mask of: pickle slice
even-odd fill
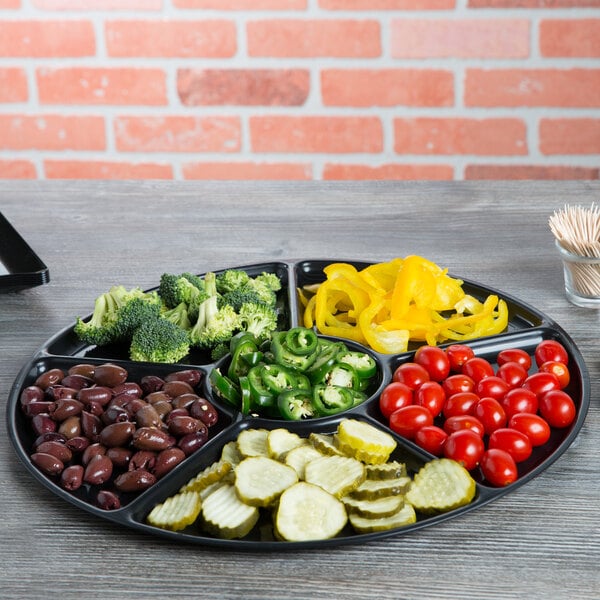
[[[384,497],[395,495],[405,494],[408,490],[411,483],[410,477],[399,477],[401,478],[378,480],[373,480],[367,479],[360,484],[357,488],[352,491],[352,496],[357,499],[362,500],[373,500]]]
[[[369,533],[388,530],[408,525],[416,522],[416,515],[415,510],[410,504],[405,503],[402,508],[390,516],[378,518],[367,518],[355,513],[349,514],[349,521],[357,533]]]
[[[210,465],[189,481],[180,489],[180,492],[193,491],[200,492],[212,484],[223,479],[232,469],[232,463],[221,460]]]
[[[232,539],[245,537],[252,529],[259,519],[259,509],[243,502],[238,498],[233,484],[217,485],[216,490],[206,497],[202,504],[201,517],[203,529],[209,533],[223,539]]]
[[[305,482],[298,482],[290,487],[281,495],[275,516],[275,525],[276,535],[280,538],[287,541],[301,541],[330,539],[336,536],[346,525],[348,518],[346,510],[343,503],[319,486]]]
[[[237,445],[240,455],[244,458],[254,456],[261,456],[268,457],[267,438],[269,434],[269,430],[265,429],[247,429],[239,432],[237,439]]]
[[[397,461],[390,461],[382,464],[372,465],[367,465],[367,479],[377,480],[390,479],[395,479],[407,476],[407,469],[405,464]]]
[[[235,490],[240,500],[249,505],[259,507],[266,507],[272,505],[279,497],[283,491],[298,481],[298,476],[295,470],[289,466],[270,458],[259,456],[245,458],[235,469]]]
[[[321,457],[311,461],[305,466],[305,481],[319,486],[337,498],[340,498],[350,493],[364,481],[366,476],[366,470],[364,464],[350,457],[336,456],[321,456]]]
[[[324,455],[331,455],[344,456],[343,452],[339,450],[335,443],[335,439],[334,435],[324,434],[313,432],[309,434],[309,440],[320,453]]]
[[[419,512],[426,514],[435,514],[455,509],[467,504],[474,498],[476,491],[476,483],[467,470],[459,463],[451,459],[439,458],[426,463],[415,475],[406,496],[406,501],[412,505]]]
[[[366,422],[353,419],[345,419],[340,422],[337,432],[337,440],[339,449],[345,454],[352,456],[356,459],[368,464],[381,464],[386,462],[397,444],[393,437],[387,433]]]
[[[291,450],[287,453],[284,460],[285,464],[290,466],[296,470],[299,479],[305,479],[305,466],[311,461],[322,456],[322,454],[311,444],[307,443]]]
[[[398,512],[404,505],[404,496],[400,495],[392,495],[372,500],[363,500],[357,499],[351,496],[345,496],[341,499],[345,506],[349,514],[355,514],[359,516],[372,519],[375,518],[383,518],[388,517]]]
[[[201,502],[199,493],[195,491],[189,491],[169,497],[162,503],[156,505],[149,514],[147,518],[148,523],[159,528],[175,531],[181,530],[195,522],[201,510]]]
[[[283,428],[277,428],[269,432],[266,443],[267,445],[267,450],[270,457],[277,460],[283,460],[287,452],[301,445],[306,444],[306,440],[298,435]]]
[[[239,451],[238,445],[236,440],[232,440],[224,445],[222,449],[221,456],[221,461],[230,463],[234,467],[242,461],[242,457]]]

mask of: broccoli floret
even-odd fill
[[[219,294],[225,294],[234,290],[240,288],[248,283],[250,279],[249,275],[245,271],[236,269],[229,269],[219,274],[216,278],[216,289]]]
[[[122,341],[128,339],[139,324],[146,319],[157,317],[161,309],[161,302],[156,292],[144,292],[138,287],[127,290],[124,285],[112,286],[109,291],[96,298],[94,311],[90,320],[86,322],[78,316],[76,320],[74,331],[81,340],[87,343],[101,346]]]
[[[133,333],[130,345],[130,358],[135,361],[142,361],[160,363],[177,363],[189,353],[190,347],[188,335],[184,330],[165,318],[157,317],[143,322]]]
[[[248,303],[262,303],[261,296],[248,285],[243,286],[226,293],[220,298],[219,303],[220,306],[227,304],[231,305],[237,313],[243,304]]]
[[[248,287],[259,297],[261,303],[265,304],[269,306],[274,307],[276,303],[277,299],[276,292],[268,285],[262,280],[256,279],[251,279],[248,283]]]
[[[211,358],[214,362],[218,360],[224,356],[229,353],[229,344],[225,342],[221,342],[214,347],[211,351]]]
[[[273,291],[276,292],[280,290],[282,286],[279,276],[274,273],[264,272],[255,277],[254,281],[260,284],[264,284]]]
[[[189,306],[195,303],[200,293],[204,291],[204,283],[202,279],[190,273],[177,274],[163,273],[161,276],[158,293],[169,310],[176,307],[183,302]]]
[[[183,302],[182,302],[174,308],[165,310],[161,313],[161,317],[170,321],[182,329],[187,331],[191,329],[192,325],[189,317],[188,306]]]
[[[276,330],[278,316],[275,309],[262,303],[245,303],[240,309],[238,314],[241,322],[241,329],[253,333],[256,339],[259,344],[271,337],[272,332]]]

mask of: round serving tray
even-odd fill
[[[283,427],[306,438],[311,432],[333,433],[342,418],[362,419],[391,433],[398,443],[391,458],[405,463],[412,474],[433,457],[414,444],[393,433],[379,411],[378,398],[383,387],[391,381],[394,370],[401,363],[412,359],[414,349],[399,355],[382,355],[365,348],[378,362],[379,374],[367,401],[358,407],[333,417],[312,419],[299,422],[245,416],[213,395],[208,380],[211,369],[227,366],[228,356],[215,363],[200,355],[190,354],[186,360],[176,365],[129,362],[123,348],[91,347],[81,343],[73,332],[73,323],[49,339],[22,368],[12,386],[6,409],[7,429],[18,458],[37,481],[56,495],[80,509],[126,527],[179,542],[243,550],[264,551],[287,550],[357,544],[404,534],[454,518],[476,509],[517,489],[545,470],[565,452],[577,436],[584,422],[590,402],[589,376],[580,351],[570,337],[558,324],[536,309],[502,292],[464,279],[464,291],[482,300],[490,294],[497,294],[507,302],[509,309],[509,325],[505,333],[467,342],[476,354],[492,362],[500,350],[507,348],[520,348],[532,355],[537,344],[546,338],[560,341],[568,351],[571,380],[566,390],[574,400],[577,408],[577,418],[569,428],[553,430],[549,443],[535,449],[530,458],[519,464],[519,477],[515,483],[502,488],[490,487],[476,470],[472,474],[477,483],[476,496],[470,504],[456,510],[430,517],[419,516],[416,523],[401,528],[368,534],[355,534],[349,526],[333,539],[302,542],[285,542],[274,539],[269,519],[261,519],[252,532],[244,539],[226,540],[212,537],[193,525],[177,533],[148,525],[145,518],[154,506],[176,492],[193,477],[220,457],[223,445],[236,438],[241,430],[251,428],[273,429]],[[140,381],[145,374],[164,376],[172,372],[193,367],[203,373],[201,393],[215,405],[219,414],[218,424],[211,428],[207,443],[146,491],[123,499],[121,509],[105,511],[94,504],[94,490],[85,485],[73,493],[67,491],[33,465],[30,456],[35,435],[20,406],[21,391],[33,383],[40,374],[52,368],[67,369],[82,362],[101,364],[109,361],[126,367],[130,381]],[[334,260],[304,260],[299,262],[270,262],[236,267],[254,275],[264,272],[275,272],[283,282],[280,297],[285,327],[290,328],[302,323],[297,294],[298,287],[325,280],[323,269]],[[359,269],[369,266],[367,262],[345,260]]]

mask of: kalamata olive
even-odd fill
[[[49,476],[55,476],[60,474],[64,468],[64,463],[58,458],[51,454],[40,452],[36,452],[31,455],[31,460],[36,467],[45,474]]]
[[[51,386],[46,389],[46,396],[51,399],[56,401],[63,398],[75,398],[77,394],[78,390],[74,388],[68,387],[61,384]]]
[[[176,444],[175,438],[166,432],[154,427],[141,427],[133,434],[132,445],[139,449],[144,450],[161,451]]]
[[[118,365],[111,363],[104,363],[104,364],[96,366],[94,372],[94,379],[97,385],[113,388],[120,384],[124,383],[127,379],[128,375],[127,370]]]
[[[166,381],[162,389],[162,390],[172,398],[188,393],[194,393],[192,386],[188,383],[184,381],[179,381],[175,380],[173,381]]]
[[[172,410],[172,406],[169,401],[164,400],[156,402],[152,405],[163,421]]]
[[[69,387],[78,390],[82,389],[85,387],[89,387],[93,385],[95,381],[91,378],[80,374],[69,374],[61,380],[61,385]]]
[[[106,425],[113,423],[127,421],[130,419],[129,413],[123,408],[118,406],[109,406],[103,413],[100,417],[102,421]]]
[[[108,449],[103,445],[97,442],[96,443],[90,444],[83,452],[81,459],[81,463],[85,466],[97,455],[105,455]]]
[[[200,382],[202,378],[203,374],[202,372],[194,369],[185,369],[168,374],[165,378],[165,382],[178,381],[183,381],[189,384],[194,389]]]
[[[218,420],[218,414],[216,409],[209,401],[204,398],[199,398],[189,407],[190,415],[201,420],[208,428],[216,424]]]
[[[94,456],[86,466],[84,472],[83,481],[92,485],[100,485],[106,482],[111,477],[113,469],[113,466],[112,462],[108,456],[99,454]]]
[[[145,450],[139,450],[132,455],[132,456],[128,466],[128,470],[143,469],[151,471],[155,465],[156,459],[156,452]]]
[[[193,393],[186,393],[176,397],[172,400],[172,404],[174,408],[188,408],[193,402],[199,398],[197,394]]]
[[[131,398],[138,398],[142,397],[143,393],[142,389],[138,384],[134,382],[129,382],[127,381],[112,388],[113,396],[119,396],[123,394]]]
[[[96,499],[96,503],[98,507],[104,510],[116,510],[120,508],[121,504],[119,496],[113,492],[109,490],[100,490],[97,495]]]
[[[103,427],[101,419],[96,415],[84,410],[80,415],[81,425],[81,430],[84,436],[87,437],[92,441],[97,441],[98,436]]]
[[[199,420],[189,416],[176,416],[168,420],[168,429],[171,434],[177,437],[182,437],[188,434],[196,433],[201,428],[206,430],[206,426]]]
[[[56,431],[49,431],[44,433],[43,433],[36,438],[33,444],[33,448],[37,449],[38,446],[44,442],[49,441],[56,441],[67,444],[67,439],[61,434]]]
[[[44,391],[38,386],[31,385],[23,389],[20,394],[20,402],[22,406],[24,406],[32,402],[38,402],[44,400]]]
[[[64,378],[65,374],[62,370],[57,368],[53,368],[39,375],[35,381],[34,385],[39,387],[43,390],[45,390],[49,387],[57,384]]]
[[[71,416],[78,415],[83,411],[83,404],[73,398],[63,398],[56,401],[54,406],[50,411],[50,416],[57,421],[63,421]]]
[[[77,394],[77,399],[86,405],[92,402],[96,402],[103,406],[107,405],[114,396],[110,387],[98,385],[91,387],[81,389]]]
[[[126,446],[130,441],[136,429],[135,424],[129,421],[123,421],[121,422],[113,423],[103,428],[99,434],[99,442],[108,447]]]
[[[75,415],[69,417],[60,423],[58,429],[59,433],[63,434],[67,439],[78,436],[82,433],[82,421],[80,415]],[[82,415],[84,414],[82,411]]]
[[[140,386],[142,389],[144,396],[155,392],[161,390],[164,383],[163,379],[155,375],[147,375],[142,377],[140,381]]]
[[[44,433],[53,432],[57,430],[57,423],[46,414],[36,414],[31,418],[31,423],[33,430],[37,436],[44,434]],[[64,435],[63,432],[58,432],[60,433]]]
[[[45,400],[43,401],[33,401],[23,406],[23,411],[28,417],[32,417],[36,415],[43,414],[49,415],[54,407],[54,402]]]
[[[182,416],[190,416],[189,411],[185,408],[173,408],[166,417],[165,422],[168,424],[170,420],[171,419],[175,417]]]
[[[45,453],[53,455],[64,463],[68,463],[72,458],[72,452],[65,443],[63,443],[56,441],[45,441],[38,445],[35,452],[41,453]]]
[[[129,448],[119,447],[111,447],[106,450],[106,455],[110,458],[113,463],[114,467],[118,468],[125,471],[128,467],[133,453]]]
[[[114,482],[115,486],[119,491],[126,492],[140,492],[152,486],[156,481],[156,476],[144,469],[136,469],[131,471],[127,471],[117,476]]]
[[[73,366],[68,369],[68,375],[74,375],[76,374],[93,380],[96,366],[92,364],[82,363],[81,364],[77,364]]]
[[[75,453],[81,453],[92,443],[89,439],[83,436],[77,436],[70,439],[65,442],[67,446]]]
[[[185,453],[179,447],[173,447],[162,451],[157,455],[153,470],[152,471],[158,480],[169,472],[176,466],[182,462],[186,457]]]
[[[170,402],[172,398],[165,391],[159,390],[161,391],[152,392],[146,395],[144,399],[149,403],[154,405],[157,402],[162,401],[166,401]]]
[[[202,427],[204,428],[196,432],[185,435],[178,440],[177,446],[182,449],[184,453],[188,456],[203,446],[206,442],[208,438],[208,431],[206,427]]]
[[[66,467],[62,472],[60,478],[60,486],[69,491],[74,491],[81,487],[83,481],[84,469],[82,465],[74,464]]]
[[[129,398],[127,402],[124,406],[125,410],[129,413],[131,418],[134,418],[136,414],[140,409],[148,404],[146,401],[139,398]]]
[[[135,421],[139,427],[160,427],[162,423],[162,420],[160,416],[155,407],[148,403],[147,403],[142,407],[135,413]]]

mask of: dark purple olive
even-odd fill
[[[31,423],[33,430],[37,436],[50,432],[53,432],[57,430],[57,423],[46,414],[37,414],[31,418]]]
[[[103,428],[99,434],[99,442],[108,447],[126,446],[130,441],[136,429],[135,424],[129,421],[123,421],[121,422],[113,423]]]
[[[197,394],[193,393],[186,393],[176,397],[172,400],[172,404],[174,408],[189,408],[193,402],[199,398]]]
[[[125,395],[131,398],[138,398],[142,397],[143,393],[142,389],[138,383],[132,382],[127,382],[127,381],[112,388],[113,394],[115,396]]]
[[[132,455],[132,456],[128,466],[128,470],[143,469],[151,471],[154,467],[156,460],[156,453],[152,451],[144,450],[139,450]]]
[[[189,407],[190,415],[201,420],[208,428],[216,424],[218,420],[218,414],[216,409],[209,401],[204,398],[199,398]]]
[[[153,472],[159,480],[187,457],[181,448],[173,447],[162,451],[157,455],[153,470]]]
[[[109,457],[105,455],[95,455],[90,461],[85,468],[83,480],[92,485],[100,485],[106,482],[111,477],[113,469],[113,464]]]
[[[96,499],[96,503],[98,507],[104,510],[116,510],[121,507],[121,503],[118,495],[111,491],[107,490],[100,490],[97,495]]]
[[[83,409],[83,404],[73,398],[63,398],[56,401],[54,406],[50,412],[50,416],[57,421],[63,421],[69,417],[79,415]]]
[[[38,445],[35,452],[41,453],[45,453],[53,455],[64,463],[68,463],[72,458],[72,451],[66,444],[58,441],[45,441]]]
[[[146,401],[139,398],[129,398],[127,402],[124,406],[125,410],[129,413],[131,418],[134,418],[136,414],[140,409],[148,404]]]
[[[106,450],[106,455],[110,458],[113,463],[114,467],[123,470],[127,470],[133,453],[129,448],[119,447],[111,447]]]
[[[172,399],[183,394],[190,393],[194,393],[194,390],[190,384],[184,381],[172,380],[174,381],[166,381],[162,389],[162,391],[169,395]]]
[[[97,455],[105,455],[107,450],[106,447],[99,443],[93,443],[88,446],[83,452],[81,459],[81,463],[85,466]]]
[[[47,371],[38,376],[35,381],[34,385],[39,387],[44,390],[53,385],[60,383],[63,378],[64,378],[65,374],[61,369],[55,368]]]
[[[149,403],[153,405],[157,402],[162,401],[167,401],[169,402],[173,399],[168,394],[161,390],[159,391],[153,392],[145,396],[145,400]]]
[[[145,375],[140,381],[140,386],[142,390],[144,395],[147,395],[161,390],[164,383],[163,379],[155,375]]]
[[[118,365],[111,363],[107,363],[96,366],[94,372],[94,379],[97,385],[112,388],[123,383],[127,380],[128,374],[124,368]]]
[[[132,445],[136,448],[143,450],[160,451],[170,447],[174,446],[176,442],[175,438],[164,431],[153,427],[143,427],[138,429],[137,429],[133,436]]]
[[[90,412],[83,410],[80,416],[81,424],[81,428],[83,435],[92,441],[97,441],[98,435],[102,429],[103,425],[99,416],[95,415]]]
[[[139,427],[160,427],[162,424],[162,420],[159,414],[153,405],[147,403],[143,406],[135,413],[135,421]]]
[[[187,456],[191,455],[205,444],[208,438],[208,431],[206,427],[202,427],[204,428],[194,433],[190,433],[180,438],[177,444]]]
[[[53,455],[41,452],[37,452],[31,455],[31,460],[36,467],[45,474],[49,476],[55,476],[60,474],[64,468],[64,463]]]
[[[156,481],[156,477],[150,472],[143,469],[135,469],[137,470],[127,471],[116,477],[114,482],[115,486],[119,491],[126,492],[140,492],[152,486]]]
[[[63,386],[65,385],[54,385],[46,389],[46,396],[51,399],[56,401],[63,398],[75,398],[78,392],[78,390],[74,388]]]
[[[39,386],[35,386],[31,385],[33,386],[28,386],[21,391],[20,396],[20,402],[22,406],[24,406],[32,402],[38,402],[44,400],[44,392]]]
[[[160,418],[164,421],[165,419],[172,410],[172,406],[171,403],[165,400],[160,401],[156,402],[152,405],[158,414]]]
[[[128,421],[130,417],[128,412],[124,408],[116,406],[109,406],[103,413],[100,417],[103,423],[106,425],[119,422]]]
[[[186,435],[198,432],[201,428],[206,430],[206,426],[201,421],[190,416],[176,416],[168,420],[168,429],[171,434],[177,437],[182,437]]]
[[[67,375],[61,382],[62,385],[78,390],[82,389],[85,387],[89,387],[93,385],[94,381],[91,377],[87,377],[81,374],[73,373]]]
[[[171,419],[177,417],[186,416],[190,416],[189,411],[185,408],[175,408],[170,411],[165,420],[166,423],[168,424]]]
[[[113,396],[112,390],[106,386],[94,386],[80,389],[76,398],[86,405],[92,402],[95,402],[103,406],[107,405],[109,403]]]
[[[82,363],[70,367],[68,371],[68,375],[80,375],[86,378],[93,380],[95,370],[96,366],[92,364]]]
[[[37,448],[41,443],[48,441],[56,441],[67,444],[67,439],[61,434],[55,431],[50,431],[40,434],[36,439],[33,444],[33,448]]]
[[[83,482],[84,469],[82,465],[70,465],[63,470],[60,477],[60,486],[69,491],[74,491],[80,488]]]
[[[87,447],[91,444],[91,441],[87,438],[83,436],[77,436],[70,439],[65,442],[67,446],[75,453],[80,453],[84,452]]]
[[[178,371],[168,374],[165,378],[165,382],[178,381],[183,381],[189,384],[194,389],[200,382],[203,376],[203,372],[193,369],[186,369]]]
[[[49,415],[52,410],[53,410],[55,403],[51,401],[33,401],[23,406],[23,411],[28,417],[32,417],[36,415],[44,414]]]

